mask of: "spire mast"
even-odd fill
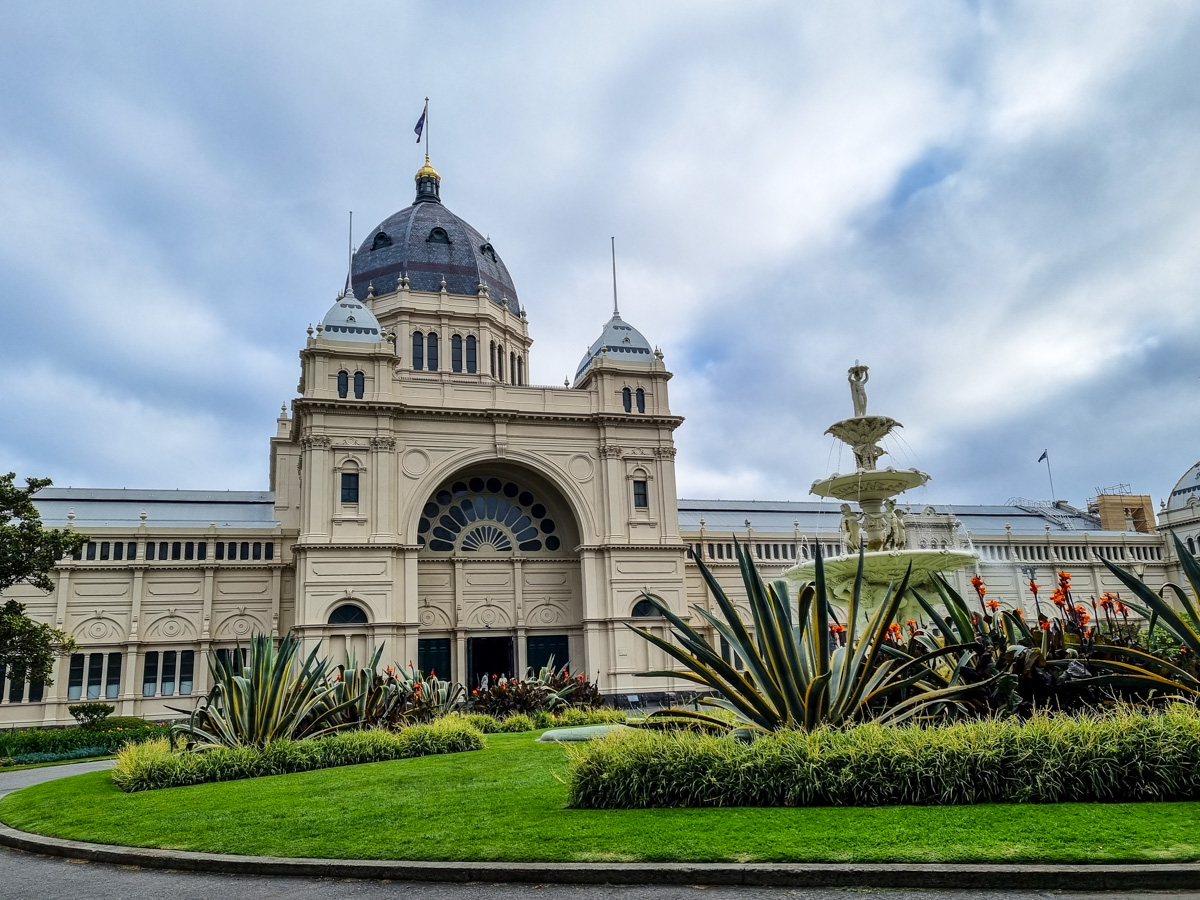
[[[612,264],[613,286],[614,310],[614,317],[619,317],[618,299],[617,292],[617,282],[615,258],[615,235],[610,238],[611,244]]]
[[[348,248],[347,290],[351,292],[352,288],[351,282],[352,276],[353,246],[353,212],[349,211]]]

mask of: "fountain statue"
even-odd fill
[[[887,453],[878,443],[901,424],[891,417],[867,415],[866,385],[869,378],[868,367],[857,362],[848,371],[854,415],[833,424],[825,431],[852,447],[856,465],[854,473],[835,474],[812,483],[811,494],[842,500],[839,532],[850,554],[824,561],[826,582],[835,599],[848,600],[858,568],[858,550],[864,549],[864,582],[861,595],[870,606],[879,604],[891,582],[899,583],[911,566],[910,586],[927,585],[934,573],[953,571],[976,563],[976,554],[955,550],[909,550],[904,512],[897,507],[896,496],[928,482],[929,475],[916,469],[878,468],[879,459]],[[798,582],[811,581],[815,574],[815,563],[809,560],[787,571],[786,578]],[[855,512],[850,502],[857,503],[860,512]]]

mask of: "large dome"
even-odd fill
[[[1168,509],[1177,509],[1186,507],[1190,499],[1195,498],[1200,499],[1200,461],[1187,470],[1177,483],[1171,492],[1167,502]]]
[[[412,290],[438,292],[444,278],[447,292],[462,295],[476,295],[481,283],[487,285],[492,302],[506,304],[513,314],[521,313],[517,295],[507,269],[489,240],[445,207],[440,201],[440,176],[427,162],[417,174],[417,197],[412,205],[392,215],[369,233],[355,255],[352,270],[352,284],[357,297],[366,297],[372,284],[376,295],[394,292],[402,275],[407,274]]]

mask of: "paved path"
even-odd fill
[[[415,898],[422,900],[476,900],[533,897],[539,900],[731,900],[853,900],[860,897],[893,900],[1029,900],[1052,896],[1086,900],[1093,898],[1200,900],[1200,893],[1066,894],[1000,891],[925,891],[862,889],[823,889],[810,891],[794,889],[655,886],[599,886],[452,884],[433,884],[201,874],[115,866],[47,857],[0,848],[0,895],[7,900],[158,900],[165,896],[177,900],[210,900],[215,896],[265,900],[315,900],[329,898],[360,900]],[[109,767],[111,760],[0,773],[0,795],[32,784]]]

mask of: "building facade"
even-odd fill
[[[338,662],[382,644],[385,658],[473,685],[484,675],[521,673],[551,661],[590,673],[607,695],[652,694],[687,687],[675,678],[642,679],[637,673],[670,668],[668,659],[626,626],[665,631],[665,622],[642,597],[647,591],[685,617],[692,606],[711,607],[693,558],[701,556],[735,595],[741,591],[733,541],[745,542],[767,576],[776,576],[814,553],[841,554],[836,503],[678,500],[673,435],[683,420],[671,411],[664,357],[615,310],[568,385],[529,384],[531,346],[526,311],[494,245],[440,202],[441,176],[427,162],[416,175],[416,201],[371,230],[355,255],[346,287],[301,349],[297,397],[280,413],[270,445],[270,490],[261,492],[46,489],[35,498],[46,524],[86,532],[91,540],[77,558],[61,561],[52,595],[21,587],[10,592],[37,618],[73,633],[81,652],[61,661],[53,686],[0,676],[0,725],[47,725],[68,722],[67,705],[87,698],[111,701],[121,714],[158,718],[189,707],[208,689],[208,654],[236,653],[253,633],[296,634]],[[1051,583],[1058,569],[1071,571],[1080,597],[1120,588],[1097,557],[1133,566],[1154,586],[1173,576],[1165,540],[1146,519],[1129,516],[1117,530],[1097,512],[1014,500],[1007,505],[926,507],[907,511],[910,546],[974,547],[992,598],[1028,608],[1027,580]],[[964,592],[971,570],[954,574]],[[1200,515],[1188,521],[1200,539]]]

